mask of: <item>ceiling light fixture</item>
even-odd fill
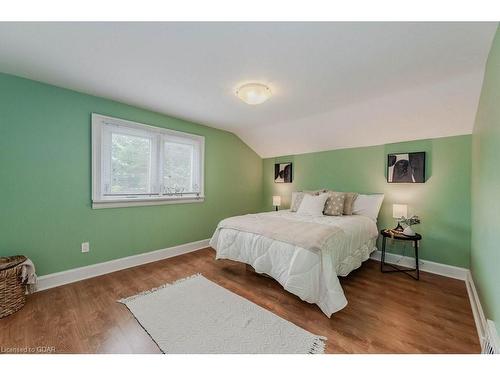
[[[250,105],[257,105],[263,103],[271,97],[272,93],[269,87],[263,84],[257,83],[248,83],[243,85],[236,89],[236,94],[241,100]]]

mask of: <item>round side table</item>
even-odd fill
[[[419,242],[423,237],[417,233],[413,236],[407,236],[403,234],[393,230],[387,229],[383,229],[380,233],[382,236],[382,244],[381,267],[381,272],[385,273],[394,272],[402,272],[415,279],[415,280],[419,280],[419,261],[418,248]],[[385,262],[386,254],[386,242],[387,238],[404,241],[411,241],[414,243],[415,257],[415,268],[411,269],[404,268],[400,268],[393,264]],[[386,265],[393,269],[386,269]],[[415,275],[411,273],[415,271]]]

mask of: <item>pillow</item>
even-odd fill
[[[318,195],[323,192],[326,192],[323,190],[320,190],[316,191],[310,191],[296,192],[292,192],[291,203],[290,211],[295,213],[298,209],[300,205],[305,194],[312,195]]]
[[[328,198],[325,204],[324,211],[324,215],[331,216],[342,216],[344,209],[344,205],[346,194],[344,193],[330,191],[326,194],[328,194]]]
[[[297,211],[304,196],[304,193],[302,192],[292,192],[291,203],[290,210],[291,212],[295,212]]]
[[[318,195],[314,195],[304,194],[302,200],[296,214],[304,215],[319,216],[323,216],[323,212],[325,205],[325,203],[329,196],[327,193]]]
[[[371,218],[376,223],[378,215],[380,209],[384,198],[384,194],[377,194],[367,195],[359,194],[355,200],[353,206],[353,215],[362,215]]]
[[[344,193],[345,195],[343,213],[345,215],[352,215],[354,201],[355,201],[358,195],[357,193],[349,192],[348,193]]]
[[[328,190],[324,189],[318,189],[320,190],[310,191],[303,191],[306,193],[315,195],[319,195],[319,194],[328,192]]]

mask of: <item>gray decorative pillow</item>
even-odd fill
[[[329,196],[325,204],[324,215],[333,216],[340,216],[343,214],[344,210],[345,193],[340,193],[338,192],[328,191]]]
[[[320,194],[328,192],[328,190],[324,189],[318,189],[320,190],[310,191],[304,191],[304,193],[315,195],[320,195]]]
[[[303,198],[304,194],[303,192],[292,192],[291,202],[290,211],[292,212],[296,212],[298,209]]]
[[[358,195],[357,193],[349,192],[347,193],[343,193],[345,194],[344,207],[343,214],[346,215],[352,215],[354,201],[355,201]]]

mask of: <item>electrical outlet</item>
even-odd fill
[[[88,253],[90,251],[90,247],[89,242],[83,242],[81,245],[81,252],[84,253]]]

